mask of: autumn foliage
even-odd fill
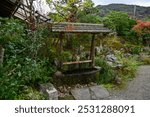
[[[137,25],[134,26],[133,29],[137,34],[142,41],[144,45],[148,45],[146,44],[150,45],[150,21],[137,21]]]
[[[137,31],[137,34],[141,35],[146,34],[150,34],[150,21],[144,21],[146,22],[139,20],[137,21],[137,25],[134,26],[133,29],[136,33]]]

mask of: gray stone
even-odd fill
[[[98,99],[96,100],[100,99],[103,99],[109,96],[109,93],[104,87],[100,86],[91,86],[93,87],[89,87],[91,93],[92,93],[96,96],[92,96],[92,99]]]
[[[129,53],[127,53],[123,56],[126,58],[131,57],[133,55]]]
[[[122,83],[122,79],[120,77],[116,76],[115,80],[114,80],[117,85],[121,85]]]
[[[120,69],[124,66],[122,64],[118,64],[112,67],[116,68],[114,69]]]
[[[97,69],[100,71],[102,68],[103,67],[95,66],[93,67]]]
[[[78,89],[80,88],[72,90],[71,93],[74,97],[76,100],[90,100],[91,98],[90,94],[89,89],[88,87],[84,88]]]
[[[106,60],[107,60],[111,62],[116,62],[117,60],[117,59],[114,54],[110,54],[106,56]]]
[[[103,49],[102,45],[100,46],[96,46],[95,49],[95,54],[98,55],[99,55],[102,49]]]
[[[76,100],[97,100],[107,98],[109,96],[109,92],[104,88],[101,86],[90,86],[92,87],[77,88],[71,91],[72,94]]]
[[[57,78],[62,78],[63,76],[62,72],[58,71],[56,73],[55,71],[54,77]]]
[[[58,100],[58,92],[53,85],[54,84],[48,83],[46,84],[41,84],[40,87],[41,92],[47,95],[48,95],[48,99],[51,100]]]

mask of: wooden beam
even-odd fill
[[[91,50],[90,57],[90,58],[92,61],[91,66],[94,67],[95,65],[95,34],[92,35]]]
[[[63,38],[64,34],[62,33],[61,32],[59,36],[60,42],[59,53],[60,57],[61,57],[61,55],[62,57],[63,47]],[[61,59],[59,61],[59,69],[61,70],[63,62],[62,62],[61,58],[59,58]]]
[[[64,62],[63,65],[68,65],[77,64],[90,63],[93,61],[91,60],[87,60],[83,61],[76,61],[68,62]]]
[[[20,3],[21,5],[18,10],[17,12],[18,14],[20,9],[24,11],[25,13],[26,11],[26,14],[24,13],[25,16],[27,14],[28,17],[30,14],[30,8],[29,10],[28,6],[24,5],[26,4]],[[49,18],[37,12],[35,12],[35,15],[39,15],[40,17],[40,21],[41,19],[44,23],[45,22],[49,20]],[[14,13],[14,15],[15,15],[15,14]],[[23,15],[23,14],[22,13],[22,15]],[[33,15],[33,14],[32,13],[32,15]]]
[[[22,0],[17,0],[16,3],[16,7],[14,11],[12,11],[11,16],[12,17],[16,12],[19,8],[20,6],[20,1]]]

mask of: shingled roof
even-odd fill
[[[107,33],[111,32],[111,30],[107,28],[102,24],[97,24],[83,23],[73,23],[63,22],[59,22],[61,23],[56,23],[52,24],[52,32],[63,32],[78,33]]]

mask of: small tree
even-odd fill
[[[90,8],[92,8],[94,6],[94,2],[93,4],[92,0],[47,0],[47,2],[52,10],[53,10],[53,13],[50,13],[50,15],[54,21],[60,21],[75,22],[77,21],[78,15],[80,11],[84,11],[88,12]]]
[[[88,5],[85,5],[84,9],[79,12],[78,17],[78,22],[85,23],[99,23],[103,20],[102,19],[99,15],[100,10],[98,8],[94,7],[94,5],[92,1],[90,3],[90,0],[89,1],[87,4]]]
[[[111,28],[112,29],[117,32],[118,36],[125,36],[127,32],[128,32],[133,28],[131,27],[137,23],[132,19],[129,17],[127,13],[113,11],[109,13],[104,19],[104,24]]]

